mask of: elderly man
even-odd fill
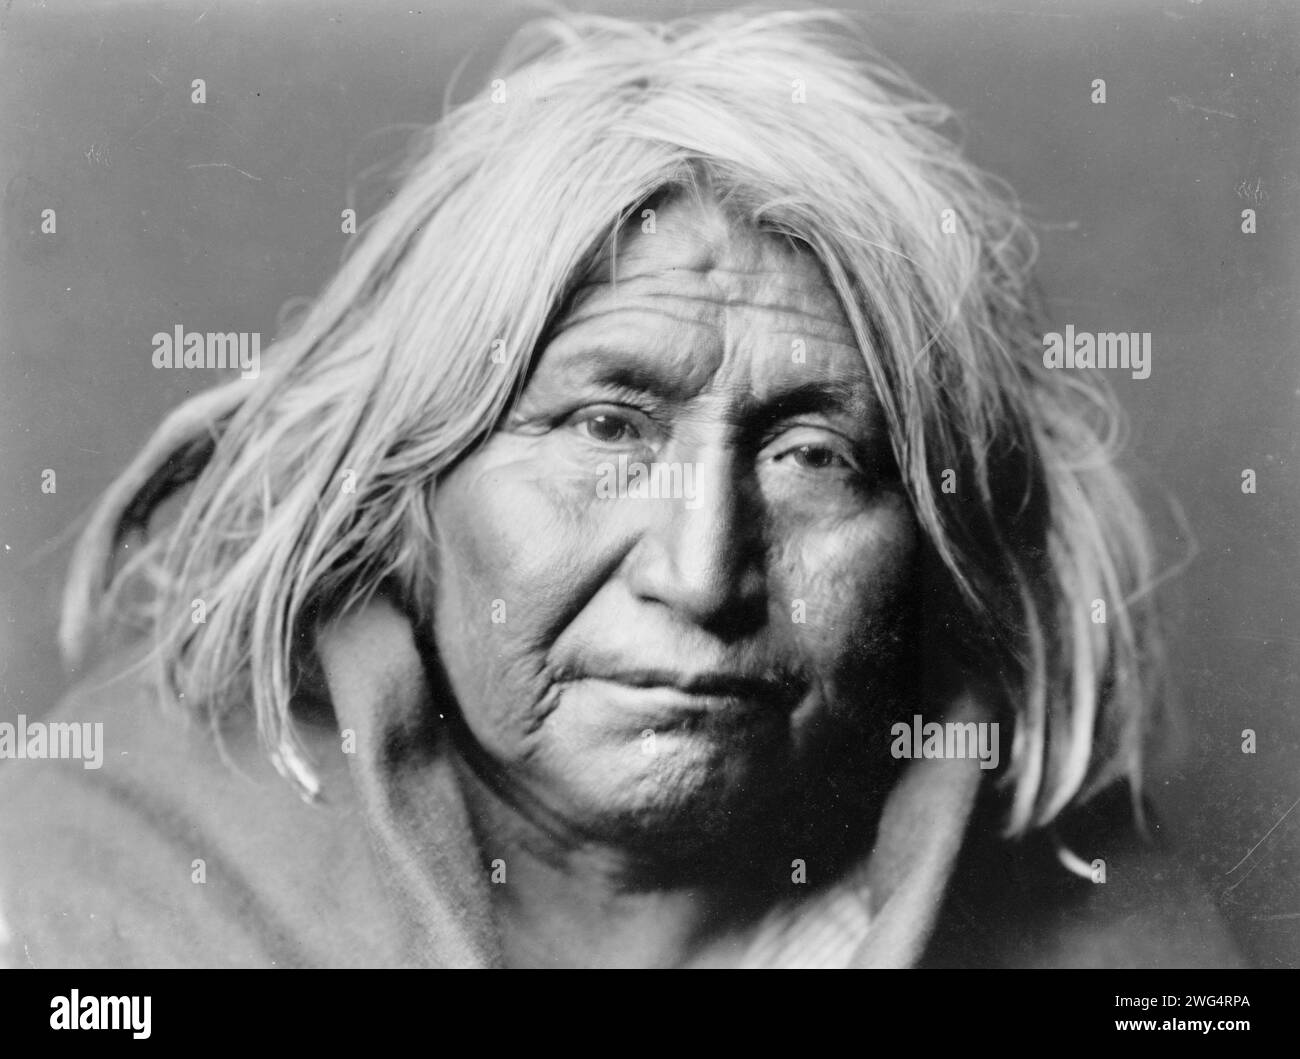
[[[1151,703],[1150,550],[1142,519],[1110,460],[1092,382],[1044,366],[1026,273],[1033,247],[1018,217],[935,129],[948,115],[878,61],[847,49],[834,17],[727,15],[659,27],[581,17],[525,30],[490,88],[436,125],[396,197],[298,328],[266,353],[260,375],[202,394],[174,414],[105,497],[82,543],[67,586],[65,646],[78,653],[96,620],[147,626],[135,658],[65,703],[64,715],[105,724],[106,768],[9,772],[0,904],[13,963],[114,965],[899,966],[926,963],[1226,962],[1231,950],[1184,899],[1174,930],[1129,862],[1098,791],[1135,797]],[[972,735],[899,750],[895,727]],[[609,470],[636,466],[655,478],[651,489]],[[172,493],[182,501],[171,523],[153,516]],[[141,539],[124,566],[113,562],[129,535]],[[995,823],[1021,845],[990,842]]]

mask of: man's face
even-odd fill
[[[622,239],[614,284],[607,273],[581,290],[535,365],[519,405],[500,429],[440,481],[432,501],[440,571],[433,625],[436,648],[468,733],[516,800],[593,836],[646,838],[719,833],[742,823],[796,783],[816,782],[821,759],[860,745],[865,766],[887,769],[887,753],[865,750],[867,731],[888,730],[888,714],[907,680],[912,566],[919,532],[894,466],[881,412],[847,319],[814,259],[772,236],[729,224],[717,208],[674,200],[659,211],[656,231]]]

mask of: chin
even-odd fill
[[[797,771],[785,747],[762,746],[758,739],[738,746],[693,733],[657,733],[651,750],[641,741],[580,755],[563,772],[568,790],[565,814],[580,832],[594,840],[611,842],[656,860],[699,855],[703,849],[755,838],[761,820],[772,818],[771,808],[784,799]]]

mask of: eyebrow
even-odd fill
[[[597,365],[585,371],[565,372],[566,379],[576,386],[584,383],[619,391],[646,395],[665,403],[684,403],[693,397],[692,388],[687,385],[682,373],[647,366],[639,360],[607,360],[602,357]]]
[[[665,371],[629,350],[601,345],[565,352],[548,366],[556,373],[552,384],[567,387],[590,385],[641,394],[669,403],[688,401],[692,395],[677,373]],[[776,388],[768,395],[744,394],[729,415],[741,422],[773,422],[793,416],[813,413],[845,415],[866,423],[880,406],[868,384],[867,391],[843,377],[823,376]]]
[[[746,397],[741,406],[741,413],[745,418],[763,416],[778,418],[815,412],[841,413],[866,420],[877,403],[872,395],[865,398],[861,389],[843,380],[827,378],[809,380],[787,388],[783,388],[764,398]]]

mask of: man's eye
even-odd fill
[[[606,412],[588,416],[576,421],[577,429],[591,439],[600,443],[613,444],[639,440],[641,435],[629,418],[615,414]]]
[[[798,467],[809,470],[820,470],[837,469],[853,471],[857,469],[853,463],[842,454],[830,446],[818,444],[804,444],[785,451],[775,457],[775,461],[788,461]]]

